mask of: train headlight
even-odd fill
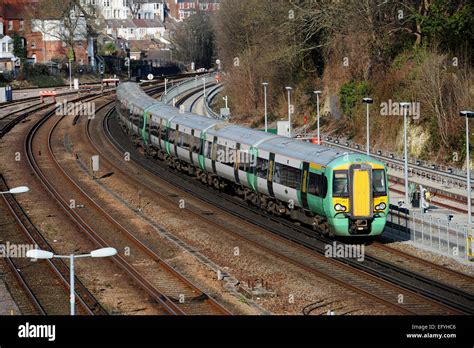
[[[335,205],[334,208],[336,211],[341,212],[345,212],[347,209],[348,208],[344,206],[338,203],[338,204]]]
[[[375,207],[376,210],[385,210],[386,208],[386,204],[383,202],[381,203],[376,206]]]

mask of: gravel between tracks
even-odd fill
[[[26,162],[26,156],[23,151],[23,140],[32,122],[26,122],[18,125],[3,138],[0,143],[0,169],[10,186],[25,185],[30,186],[30,193],[16,196],[18,200],[30,217],[33,222],[40,230],[51,245],[55,248],[55,252],[60,254],[87,252],[94,248],[92,244],[64,215],[52,201],[50,196],[45,192],[42,186],[32,173]],[[120,272],[110,261],[86,258],[76,264],[76,274],[110,314],[162,314],[163,312],[150,303],[148,296],[142,291],[125,275]],[[21,161],[15,161],[15,152],[21,153]],[[48,151],[42,146],[38,146],[35,151]],[[36,115],[31,119],[37,119]]]

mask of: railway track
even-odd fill
[[[38,314],[43,315],[63,315],[69,313],[69,303],[68,299],[69,291],[69,268],[63,260],[59,259],[52,259],[45,262],[33,262],[29,259],[24,257],[6,257],[10,269],[32,303]],[[11,194],[1,195],[11,215],[14,219],[18,227],[22,232],[24,238],[20,242],[35,246],[48,251],[53,251],[51,246],[33,224],[21,207]],[[75,292],[79,305],[78,314],[87,315],[107,315],[105,310],[77,277],[75,278]],[[0,191],[7,191],[8,187],[2,175],[0,175]],[[44,279],[48,279],[49,274],[56,281],[44,281]]]
[[[151,250],[137,239],[116,220],[95,203],[62,168],[55,157],[52,147],[52,137],[55,129],[63,118],[56,121],[52,126],[48,135],[47,144],[50,165],[44,165],[40,168],[33,150],[32,142],[39,128],[46,123],[51,115],[47,115],[43,120],[36,124],[29,135],[27,142],[28,157],[32,167],[47,189],[58,203],[81,229],[100,247],[113,245],[119,250],[123,250],[132,243],[134,252],[128,260],[120,255],[113,258],[118,265],[141,286],[161,305],[171,314],[229,314],[226,310],[195,287],[186,279],[176,272]],[[70,194],[74,191],[76,199],[86,203],[89,209],[80,213],[68,207],[68,199],[63,196],[66,191]],[[151,258],[154,264],[139,268],[132,265]],[[56,175],[54,187],[51,181],[52,176],[51,170],[60,171],[60,179]],[[141,273],[154,274],[154,282],[150,281]],[[54,188],[68,185],[68,190],[62,190]],[[106,238],[104,232],[98,233],[98,230],[109,232]],[[155,284],[159,284],[158,288]]]
[[[223,201],[229,201],[229,197],[224,197],[220,194],[214,191],[214,195],[220,195],[220,197],[217,201],[211,202],[209,198],[209,190],[206,190],[200,194],[196,194],[196,189],[191,189],[192,186],[196,186],[196,182],[192,179],[179,174],[174,174],[175,178],[170,179],[169,171],[170,172],[168,168],[162,168],[158,171],[158,167],[152,166],[154,167],[147,166],[147,169],[155,174],[158,174],[159,177],[169,179],[172,184],[177,186],[181,189],[193,195],[197,195],[198,197],[211,204],[220,206],[221,210],[225,206],[225,210],[235,216],[235,201],[230,204],[223,204]],[[443,305],[439,300],[439,298],[435,299],[428,299],[424,296],[422,296],[426,302],[430,303],[433,307],[438,307],[438,311],[441,308],[447,312],[443,313],[461,313],[464,311],[457,309],[453,308],[447,305]],[[394,289],[392,288],[392,292],[388,291],[384,291],[388,294],[387,298],[392,298],[392,305],[397,306],[396,302],[395,297],[392,297]],[[341,267],[339,262],[335,260],[328,261],[327,259],[324,259],[324,262],[332,262],[331,266],[327,268],[327,272],[328,271],[335,267],[335,263],[339,263],[339,267]],[[268,221],[262,223],[261,216],[257,224],[264,229],[268,229]],[[281,229],[281,221],[278,221],[277,224],[272,231],[273,232],[281,235],[281,233],[277,230]],[[303,243],[303,245],[312,250],[316,250],[315,246],[307,242]],[[419,295],[414,291],[410,290],[411,292],[409,295],[416,297],[418,301],[422,301]],[[247,220],[251,217],[244,213],[243,215],[238,215],[243,219]],[[186,179],[180,183],[182,184],[176,184],[177,176],[178,176],[182,179]],[[130,147],[124,148],[119,147],[119,151],[131,151]],[[282,237],[295,241],[295,238],[289,238],[288,233]],[[363,291],[364,285],[359,283],[359,291]],[[379,293],[379,303],[382,299],[383,291]],[[110,135],[110,129],[107,136],[112,139],[115,137]],[[140,160],[135,157],[134,160],[138,161],[142,166],[143,164]],[[399,311],[403,311],[403,306],[398,306]],[[250,220],[255,224],[256,221],[254,216],[254,218]],[[240,208],[247,208],[249,207],[245,204]],[[425,312],[430,312],[430,310],[425,308]],[[115,146],[123,146],[116,143]],[[297,242],[301,244],[301,238]],[[306,235],[301,235],[307,238],[309,237]],[[354,281],[357,285],[357,281],[355,278]],[[400,287],[397,287],[398,291],[400,291]],[[323,258],[318,261],[322,262]],[[108,123],[105,123],[106,127],[107,127]],[[344,271],[348,271],[347,267]],[[366,291],[370,289],[367,287]],[[413,290],[416,287],[412,287]],[[402,290],[399,294],[403,292]],[[232,208],[231,205],[234,205]],[[321,249],[318,251],[321,252]],[[393,282],[393,279],[390,280]],[[366,271],[362,271],[366,273]],[[424,294],[426,295],[428,292]],[[114,134],[117,135],[117,133]]]

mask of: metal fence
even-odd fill
[[[450,221],[447,215],[445,219],[438,217],[434,217],[430,214],[413,211],[403,208],[391,204],[389,214],[387,218],[386,236],[394,240],[401,241],[405,241],[409,240],[427,249],[435,251],[444,255],[458,259],[465,260],[471,259],[473,255],[472,244],[473,240],[468,226]]]
[[[193,78],[187,79],[177,84],[172,85],[171,87],[167,89],[167,93],[161,95],[160,101],[168,104],[172,104],[174,99],[180,95],[188,91],[201,87],[204,89],[204,85],[203,78],[206,84],[206,85],[215,82],[215,74],[209,74],[207,75],[197,76]]]

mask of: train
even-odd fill
[[[389,208],[388,176],[385,164],[361,153],[343,153],[331,148],[277,135],[227,122],[190,113],[158,101],[147,95],[138,84],[128,82],[118,85],[116,96],[116,109],[118,121],[136,146],[142,147],[147,155],[164,161],[171,167],[191,175],[205,184],[222,191],[227,191],[271,214],[282,216],[309,226],[323,235],[347,237],[377,237],[383,233]]]

